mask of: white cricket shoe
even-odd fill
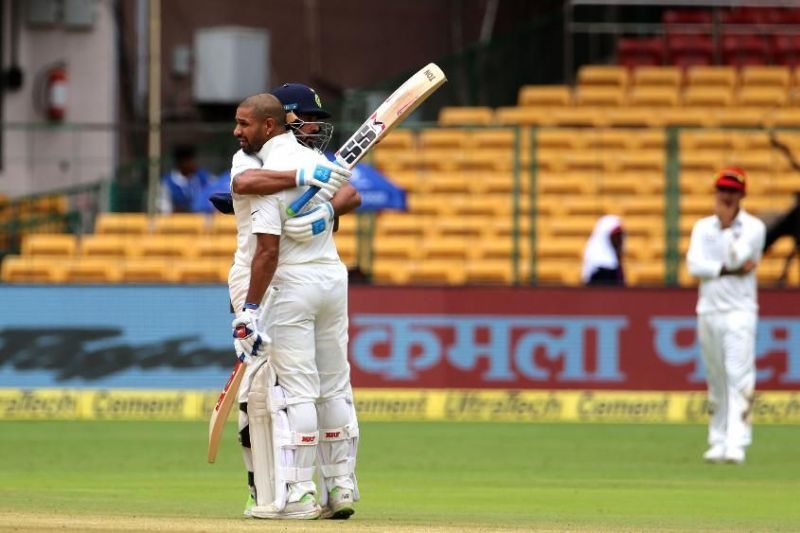
[[[707,462],[714,463],[722,463],[725,459],[725,454],[726,450],[724,445],[719,444],[715,444],[710,447],[703,455],[703,459]]]
[[[322,518],[329,519],[339,519],[344,520],[349,518],[355,512],[354,507],[354,495],[351,489],[339,487],[334,487],[329,494],[327,506],[322,511]]]
[[[726,449],[724,456],[725,463],[736,464],[743,464],[745,461],[745,449],[742,447],[731,447]]]
[[[299,501],[287,503],[282,511],[277,511],[271,506],[254,506],[251,510],[251,516],[255,518],[285,520],[311,520],[318,519],[321,513],[321,509],[312,493],[306,493]]]

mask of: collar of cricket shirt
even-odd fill
[[[276,147],[280,147],[289,144],[296,144],[297,142],[292,132],[287,132],[277,135],[268,140],[257,153],[257,156],[262,162],[266,160],[269,155]]]

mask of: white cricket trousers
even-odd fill
[[[313,264],[279,267],[261,303],[263,327],[272,340],[271,359],[280,383],[289,398],[316,401],[350,394],[350,368],[347,359],[348,327],[347,303],[348,293],[347,271],[345,265],[340,264]],[[229,289],[234,312],[241,313],[249,286],[249,268],[233,265],[229,277]],[[239,391],[239,402],[246,402],[252,369],[248,368]]]
[[[752,441],[752,405],[755,386],[755,339],[757,319],[756,313],[749,311],[729,311],[731,312],[702,314],[698,316],[698,335],[702,357],[706,367],[708,391],[712,412],[709,424],[709,444],[730,447],[747,447]]]

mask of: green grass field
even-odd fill
[[[599,531],[685,530],[800,531],[800,427],[758,426],[746,466],[706,465],[699,459],[705,447],[705,427],[695,425],[604,425],[465,423],[363,423],[358,470],[362,500],[350,522],[276,523],[239,518],[247,494],[234,425],[230,424],[216,465],[205,464],[206,423],[128,422],[5,422],[0,422],[0,531],[251,531],[277,528],[281,530],[430,531],[496,530]]]

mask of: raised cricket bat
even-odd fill
[[[447,80],[443,72],[435,63],[429,63],[405,82],[384,101],[335,154],[335,162],[344,168],[349,170],[395,126],[399,124]],[[296,216],[309,200],[319,191],[319,187],[312,186],[300,197],[287,208],[287,215]]]

